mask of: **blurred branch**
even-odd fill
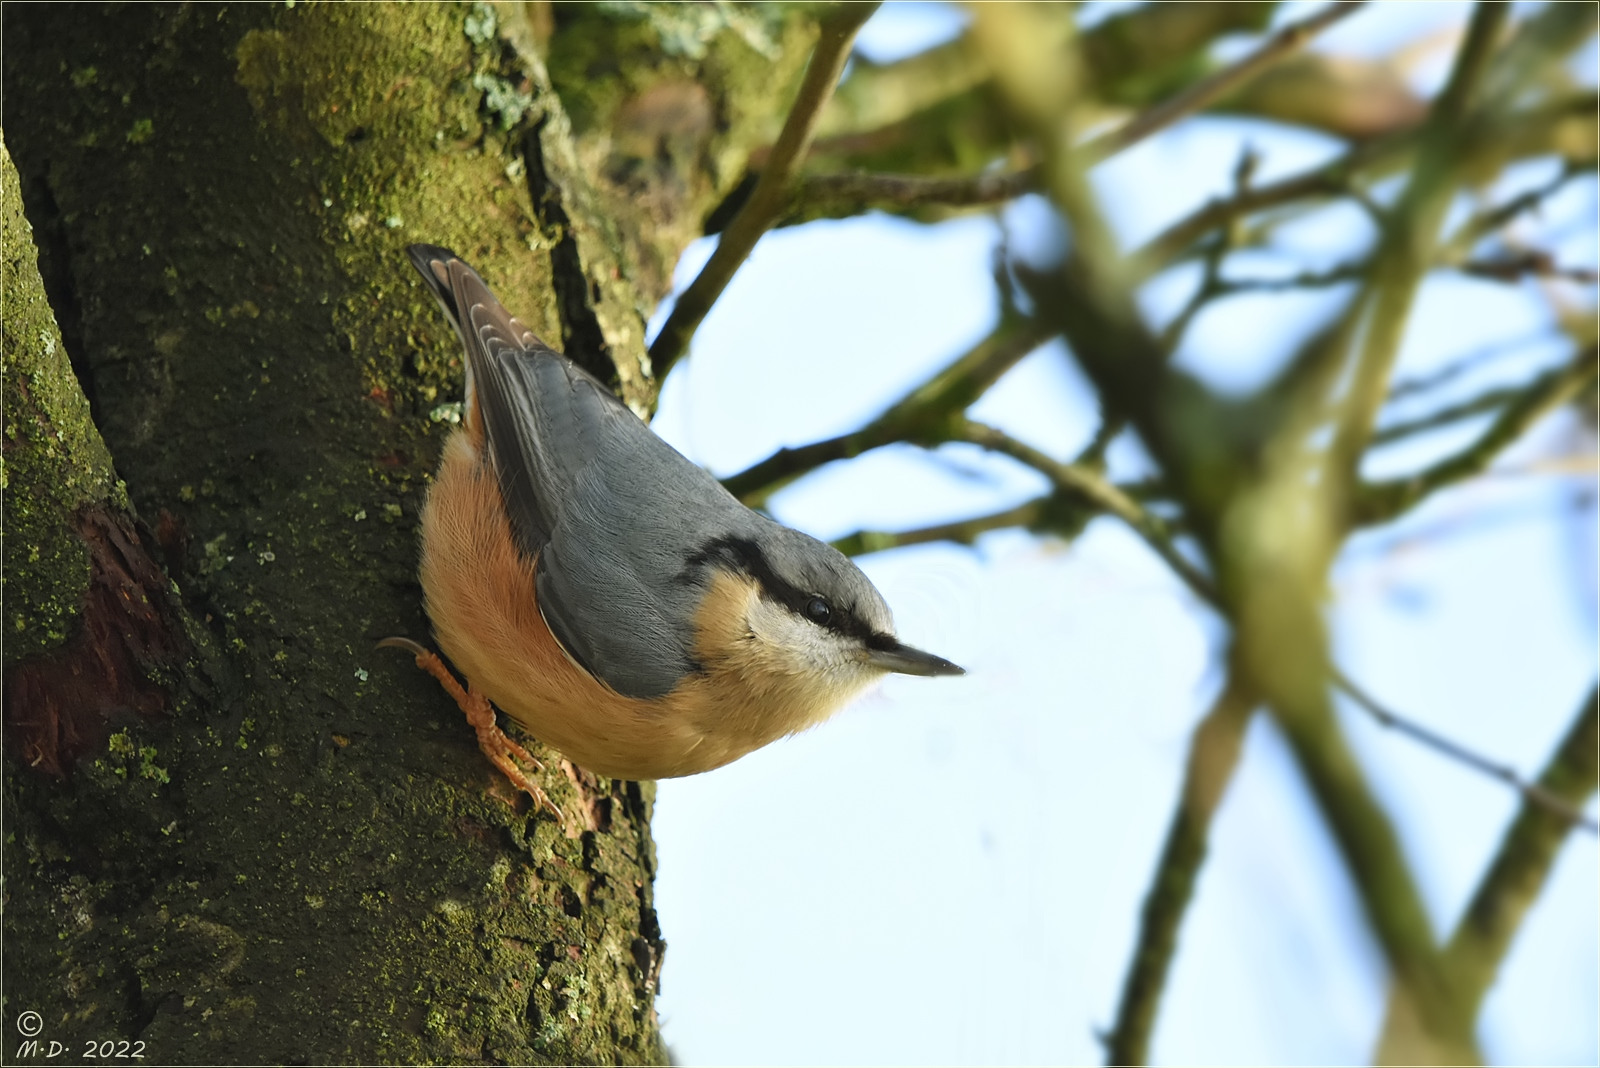
[[[1464,450],[1409,477],[1359,485],[1350,504],[1353,524],[1363,526],[1390,521],[1438,490],[1482,473],[1505,448],[1517,440],[1542,417],[1595,383],[1597,349],[1593,345],[1579,352],[1569,363],[1547,372],[1522,389],[1476,442]]]
[[[1458,1012],[1474,1018],[1529,908],[1538,898],[1573,821],[1549,805],[1525,796],[1521,809],[1504,834],[1499,847],[1444,951],[1445,966],[1455,979],[1453,992],[1459,1003]],[[1600,703],[1593,689],[1538,779],[1541,793],[1559,800],[1562,809],[1575,812],[1595,794],[1597,779],[1597,748],[1600,744]],[[1391,999],[1374,1061],[1385,1064],[1412,1063],[1429,1051],[1415,1049],[1405,1006]]]
[[[1001,203],[1038,189],[1037,168],[1020,170],[987,172],[976,176],[932,177],[913,175],[849,173],[810,176],[801,179],[793,198],[792,221],[850,217],[875,208],[904,213],[923,207],[969,207]]]
[[[1435,370],[1405,379],[1394,384],[1390,391],[1389,402],[1435,390],[1485,365],[1519,352],[1529,342],[1529,338],[1518,338],[1507,341],[1500,341],[1478,348]]]
[[[1506,783],[1522,795],[1524,804],[1539,807],[1566,823],[1583,828],[1592,834],[1600,832],[1595,820],[1541,784],[1525,782],[1513,768],[1486,758],[1439,733],[1390,711],[1336,667],[1331,671],[1334,684],[1382,726],[1399,732],[1454,761]]]
[[[840,552],[853,556],[914,545],[941,542],[971,545],[983,534],[991,531],[1016,527],[1032,530],[1048,529],[1056,525],[1053,519],[1063,511],[1054,496],[1046,495],[1026,502],[1013,508],[982,516],[900,532],[859,531],[831,542]]]
[[[819,115],[837,85],[857,30],[878,7],[878,3],[838,4],[821,20],[819,36],[796,100],[748,201],[725,229],[710,260],[679,298],[648,353],[656,381],[663,381],[673,365],[688,348],[690,338],[756,244],[788,202],[789,191],[813,137]]]
[[[880,446],[902,441],[931,444],[950,439],[949,420],[979,399],[1006,371],[1049,339],[1048,330],[1032,322],[1005,321],[990,335],[927,382],[914,389],[879,416],[856,431],[796,448],[785,448],[749,468],[722,481],[726,489],[753,507],[801,476],[829,462],[853,457]]]
[[[1426,115],[1427,103],[1412,90],[1406,72],[1394,56],[1371,60],[1348,55],[1317,52],[1298,55],[1268,71],[1216,106],[1217,112],[1249,116],[1308,128],[1352,141],[1380,136],[1416,125]]]
[[[1244,734],[1255,702],[1236,673],[1230,672],[1225,687],[1191,738],[1184,783],[1142,910],[1138,937],[1123,987],[1115,1022],[1105,1042],[1108,1065],[1141,1065],[1147,1063],[1150,1037],[1176,946],[1178,932],[1206,857],[1210,824],[1238,764]]]
[[[1197,57],[1205,57],[1207,43],[1227,33],[1262,31],[1277,7],[1276,2],[1199,5],[1149,5],[1113,15],[1083,34],[1082,47],[1089,85],[1100,99],[1133,105],[1170,93],[1167,87],[1188,77]],[[849,152],[846,142],[882,141],[881,134],[960,96],[980,95],[993,74],[987,57],[966,35],[902,60],[882,65],[861,58],[825,110],[818,128],[818,152]],[[760,155],[752,156],[752,167],[761,167]]]
[[[990,78],[988,66],[963,37],[958,38],[893,63],[881,64],[859,57],[849,77],[840,85],[819,119],[817,134],[819,141],[860,134],[896,124],[949,98],[972,90]],[[765,166],[764,158],[752,157],[752,166]]]
[[[1542,186],[1524,192],[1501,204],[1472,215],[1443,242],[1446,260],[1459,260],[1467,256],[1475,244],[1484,237],[1499,230],[1524,213],[1538,210],[1545,201],[1562,189],[1575,178],[1595,171],[1595,160],[1584,163],[1567,162],[1551,181]]]
[[[1257,213],[1315,198],[1354,197],[1360,202],[1364,197],[1357,183],[1358,176],[1370,181],[1383,177],[1406,163],[1408,155],[1416,149],[1422,131],[1417,127],[1359,143],[1343,155],[1273,183],[1241,190],[1229,197],[1210,201],[1142,246],[1133,256],[1143,272],[1154,273],[1184,253],[1205,235]],[[1537,105],[1505,117],[1504,122],[1469,131],[1460,148],[1467,162],[1477,168],[1480,156],[1527,158],[1553,152],[1566,154],[1566,124],[1571,121],[1587,131],[1597,106],[1595,94],[1588,92]],[[1593,169],[1593,150],[1570,165],[1579,173]]]
[[[1459,994],[1474,998],[1473,1010],[1488,988],[1522,918],[1539,893],[1561,843],[1575,822],[1551,805],[1526,796],[1522,808],[1504,836],[1497,854],[1468,906],[1446,951],[1447,966],[1468,981]],[[1566,811],[1578,811],[1595,794],[1597,782],[1597,746],[1600,742],[1600,710],[1593,689],[1536,783],[1541,795],[1558,800]]]
[[[872,209],[907,212],[930,207],[967,207],[1002,202],[1039,188],[1037,168],[1009,172],[949,177],[854,173],[813,176],[802,181],[785,222],[847,217]],[[907,119],[917,105],[966,91],[988,78],[989,72],[963,39],[892,66],[865,66],[842,87],[829,115],[828,133],[862,129],[861,117],[870,115],[881,124]],[[1104,159],[1215,103],[1303,47],[1320,31],[1362,7],[1363,0],[1334,3],[1303,21],[1284,27],[1252,53],[1193,84],[1134,117],[1118,129],[1094,139],[1084,149],[1092,159]],[[939,74],[948,79],[949,89],[940,94],[933,83]],[[888,89],[887,100],[874,97],[873,88]],[[1085,38],[1086,46],[1095,35],[1093,30]],[[752,161],[765,168],[763,158]]]
[[[1144,509],[1123,491],[1094,469],[1079,465],[1062,463],[996,428],[968,420],[956,433],[957,438],[1011,457],[1045,475],[1060,491],[1079,498],[1092,507],[1120,519],[1135,531],[1190,588],[1214,605],[1215,595],[1210,580],[1177,549],[1167,525]]]
[[[1142,113],[1119,128],[1092,140],[1080,150],[1091,163],[1109,157],[1188,116],[1205,109],[1229,94],[1236,91],[1274,65],[1300,49],[1322,30],[1353,13],[1362,6],[1361,0],[1334,3],[1301,21],[1284,27],[1253,52]]]
[[[1371,442],[1373,446],[1387,444],[1424,432],[1436,429],[1475,415],[1495,411],[1524,395],[1526,387],[1507,387],[1489,390],[1471,399],[1443,407],[1427,415],[1381,427],[1374,432]]]
[[[1529,277],[1554,278],[1581,284],[1593,285],[1600,277],[1593,268],[1559,266],[1550,253],[1540,250],[1529,250],[1500,258],[1468,260],[1457,265],[1457,269],[1466,274],[1497,281],[1515,283]]]
[[[1014,118],[1039,142],[1047,188],[1071,227],[1074,240],[1066,261],[1054,270],[1020,274],[1039,307],[1055,318],[1104,400],[1130,419],[1169,481],[1214,559],[1226,610],[1235,627],[1235,662],[1245,683],[1271,705],[1345,861],[1369,921],[1397,979],[1397,988],[1415,1004],[1424,1030],[1445,1057],[1476,1059],[1470,1021],[1453,1016],[1429,919],[1394,828],[1369,788],[1333,713],[1327,682],[1327,641],[1319,603],[1336,534],[1328,502],[1328,479],[1314,480],[1321,463],[1307,447],[1317,423],[1314,404],[1287,405],[1275,426],[1244,435],[1253,455],[1243,455],[1223,422],[1232,412],[1198,382],[1167,367],[1160,346],[1147,332],[1129,289],[1136,276],[1120,255],[1086,179],[1084,156],[1073,149],[1071,122],[1058,108],[1076,72],[1051,69],[1058,62],[1028,5],[987,5],[974,8],[973,35],[987,51]],[[1474,53],[1474,38],[1487,36],[1482,17],[1463,52]],[[1410,229],[1425,230],[1414,211]],[[1368,354],[1383,354],[1382,343],[1373,343]],[[1432,176],[1422,189],[1444,184]],[[1373,359],[1360,365],[1370,376]]]
[[[1381,164],[1397,163],[1412,141],[1408,132],[1360,144],[1341,157],[1270,184],[1240,190],[1229,198],[1212,200],[1187,217],[1170,226],[1137,251],[1133,258],[1149,271],[1158,269],[1173,260],[1206,234],[1257,212],[1314,197],[1335,197],[1349,194],[1353,187],[1353,177],[1357,172]]]
[[[1387,225],[1368,276],[1362,339],[1335,432],[1330,461],[1336,480],[1352,479],[1387,391],[1392,369],[1420,282],[1433,258],[1443,220],[1458,179],[1461,133],[1472,97],[1490,65],[1493,51],[1509,16],[1510,4],[1483,1],[1476,6],[1449,77],[1422,128],[1418,156],[1409,181]]]

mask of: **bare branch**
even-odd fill
[[[1582,165],[1570,163],[1562,168],[1553,179],[1544,185],[1524,192],[1500,204],[1469,217],[1444,243],[1447,259],[1459,259],[1466,256],[1477,241],[1507,225],[1525,212],[1537,210],[1547,200],[1578,176],[1596,170],[1592,160]]]
[[[1178,550],[1165,523],[1153,516],[1096,470],[1085,466],[1062,463],[996,428],[968,420],[957,434],[960,439],[1009,456],[1042,473],[1061,491],[1079,498],[1096,509],[1119,518],[1136,532],[1178,575],[1193,590],[1209,603],[1216,604],[1216,595],[1210,580]]]
[[[1339,480],[1352,479],[1386,394],[1400,342],[1419,284],[1434,256],[1445,213],[1457,183],[1461,149],[1461,133],[1470,100],[1491,65],[1492,52],[1509,16],[1509,4],[1480,2],[1475,11],[1448,80],[1423,127],[1418,157],[1409,182],[1390,218],[1368,276],[1361,348],[1354,360],[1352,380],[1337,423],[1331,454],[1332,469]]]
[[[1202,110],[1240,88],[1275,64],[1296,52],[1326,27],[1354,13],[1363,5],[1357,0],[1332,4],[1300,22],[1284,27],[1253,52],[1146,111],[1116,130],[1095,139],[1081,149],[1089,160],[1096,161],[1113,155],[1188,116]]]
[[[913,545],[943,542],[972,545],[982,533],[1015,527],[1037,529],[1051,525],[1052,514],[1062,510],[1054,507],[1052,497],[1046,496],[1031,500],[1013,508],[982,516],[900,532],[859,531],[833,541],[833,546],[847,555],[853,556]]]
[[[1463,1015],[1475,1016],[1526,914],[1542,890],[1559,851],[1574,823],[1559,811],[1576,811],[1595,794],[1597,779],[1597,747],[1600,743],[1600,703],[1593,689],[1541,774],[1537,785],[1542,794],[1559,801],[1559,809],[1525,795],[1521,809],[1504,834],[1498,849],[1444,951],[1445,967],[1454,978],[1453,994]],[[1407,1017],[1408,1006],[1391,997],[1375,1059],[1379,1063],[1411,1063],[1428,1050],[1415,1050],[1414,1022]]]
[[[1506,832],[1496,856],[1468,906],[1446,952],[1450,970],[1469,978],[1468,991],[1479,1000],[1488,988],[1526,909],[1536,898],[1569,828],[1583,822],[1592,829],[1594,820],[1574,821],[1561,814],[1561,810],[1576,811],[1595,795],[1597,778],[1597,743],[1600,739],[1600,714],[1596,691],[1592,690],[1571,727],[1541,773],[1537,785],[1540,796],[1560,802],[1559,807],[1526,796],[1521,811]]]
[[[989,172],[974,176],[937,177],[889,174],[838,174],[809,176],[802,179],[794,195],[793,215],[803,220],[848,217],[874,209],[903,212],[932,207],[960,208],[997,204],[1013,199],[1038,188],[1037,167],[1023,170]]]
[[[1489,390],[1471,399],[1442,407],[1427,415],[1381,427],[1372,436],[1372,445],[1383,445],[1445,426],[1463,419],[1501,409],[1507,404],[1522,397],[1526,391],[1526,387],[1509,387]]]
[[[1413,139],[1410,131],[1361,144],[1334,160],[1273,183],[1240,190],[1231,197],[1211,201],[1158,235],[1136,252],[1133,258],[1150,270],[1164,266],[1208,233],[1254,213],[1315,197],[1335,197],[1351,194],[1354,175],[1369,168],[1397,164]]]
[[[1516,283],[1530,277],[1561,279],[1579,284],[1593,285],[1600,277],[1594,268],[1558,265],[1550,253],[1540,250],[1528,250],[1504,257],[1468,260],[1456,266],[1463,273],[1501,282]]]
[[[1105,1042],[1108,1065],[1140,1065],[1146,1063],[1153,1026],[1176,947],[1178,932],[1206,857],[1210,823],[1237,766],[1245,730],[1255,703],[1236,673],[1231,672],[1224,689],[1192,735],[1183,786],[1141,914],[1139,933],[1124,983],[1115,1023]]]
[[[1521,390],[1477,441],[1466,449],[1411,476],[1388,481],[1362,484],[1352,497],[1351,521],[1360,527],[1390,521],[1440,489],[1481,474],[1505,448],[1517,440],[1544,415],[1591,386],[1596,377],[1596,348],[1591,346],[1578,353],[1571,362],[1543,374]]]
[[[1157,270],[1174,260],[1207,234],[1258,212],[1316,198],[1351,196],[1362,202],[1364,197],[1355,181],[1359,175],[1370,181],[1397,170],[1417,146],[1421,127],[1361,142],[1340,157],[1271,184],[1244,189],[1227,198],[1212,200],[1146,243],[1133,257],[1146,272]],[[1495,134],[1513,130],[1519,142],[1511,147],[1514,158],[1560,151],[1559,132],[1566,120],[1593,115],[1596,104],[1594,93],[1581,93],[1570,98],[1540,105],[1508,117],[1503,126],[1474,131],[1461,147],[1470,161],[1489,151],[1504,152],[1508,146]],[[1592,161],[1572,165],[1577,174],[1593,170]],[[1528,199],[1510,215],[1532,206],[1534,199]]]
[[[858,29],[877,8],[877,3],[840,4],[821,22],[819,37],[795,102],[748,201],[724,231],[714,253],[692,284],[681,294],[649,352],[656,381],[663,381],[671,368],[687,349],[693,334],[758,241],[789,202],[790,187],[809,148],[821,111],[836,87]]]
[[[1327,641],[1319,603],[1336,531],[1330,513],[1328,480],[1321,480],[1321,498],[1306,489],[1321,462],[1307,446],[1316,405],[1289,406],[1277,424],[1254,437],[1269,462],[1252,466],[1229,454],[1227,429],[1219,424],[1231,413],[1196,382],[1167,368],[1160,345],[1149,334],[1128,289],[1137,275],[1120,256],[1086,180],[1084,156],[1072,149],[1070,125],[1053,105],[1074,73],[1049,70],[1050,47],[1027,6],[991,5],[974,8],[974,34],[987,51],[1014,118],[1038,139],[1048,191],[1073,228],[1074,242],[1067,260],[1054,270],[1023,276],[1039,305],[1055,318],[1102,395],[1136,426],[1217,562],[1225,604],[1236,629],[1236,663],[1250,686],[1269,701],[1345,860],[1378,942],[1438,1050],[1451,1057],[1476,1057],[1470,1022],[1452,1014],[1429,919],[1394,828],[1372,793],[1333,715],[1327,684]],[[1475,35],[1490,38],[1495,16],[1484,16]],[[1425,232],[1427,219],[1413,220],[1413,229]],[[1432,175],[1422,188],[1445,184]],[[1222,441],[1207,440],[1214,429],[1222,433]]]
[[[1485,757],[1443,735],[1386,708],[1335,666],[1331,674],[1334,684],[1382,726],[1395,730],[1450,759],[1506,783],[1523,796],[1524,803],[1540,807],[1561,820],[1594,833],[1600,832],[1595,820],[1540,785],[1524,781],[1513,768]]]
[[[1041,345],[1049,336],[1045,328],[1031,322],[1007,322],[929,381],[917,387],[868,424],[851,433],[796,448],[785,448],[751,467],[722,481],[726,489],[753,507],[799,477],[827,463],[856,456],[871,449],[904,440],[931,445],[950,438],[948,420],[972,404],[1011,367]]]

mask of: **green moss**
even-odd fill
[[[3,307],[4,484],[5,488],[4,543],[7,565],[0,579],[5,616],[4,658],[8,666],[65,641],[81,608],[90,576],[89,554],[76,533],[74,514],[84,505],[102,500],[125,506],[109,457],[75,376],[39,278],[31,228],[22,213],[20,182],[9,153],[0,145],[0,225],[3,229],[3,275],[0,279]]]
[[[260,119],[305,147],[312,169],[324,176],[319,214],[324,242],[334,253],[342,278],[352,286],[335,308],[335,327],[362,359],[370,393],[407,412],[440,396],[460,393],[457,346],[401,254],[405,243],[424,241],[449,245],[470,259],[522,318],[541,333],[554,333],[547,260],[525,254],[538,244],[536,221],[525,183],[513,177],[518,151],[497,132],[521,122],[535,101],[530,88],[505,77],[468,36],[468,21],[481,39],[492,26],[492,12],[433,4],[375,9],[320,8],[315,17],[285,19],[245,34],[237,48],[238,78]],[[343,51],[352,34],[361,39],[365,61],[351,65]],[[448,79],[388,75],[395,71],[455,71]],[[509,219],[523,239],[506,248],[504,226]],[[440,55],[457,57],[455,66],[438,62]],[[477,151],[461,152],[462,143],[479,143]]]

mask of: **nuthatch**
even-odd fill
[[[745,508],[710,475],[663,441],[599,382],[513,319],[474,270],[445,248],[414,244],[407,252],[465,345],[467,381],[462,427],[451,434],[421,516],[421,582],[437,642],[469,682],[465,693],[433,654],[401,638],[387,642],[407,648],[456,695],[488,756],[517,785],[549,804],[510,758],[532,759],[496,727],[490,700],[540,740],[591,772],[634,780],[684,776],[713,769],[821,721],[874,680],[890,672],[929,676],[963,674],[957,665],[899,642],[887,604],[866,576],[836,549]]]

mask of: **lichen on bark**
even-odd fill
[[[109,500],[125,506],[109,454],[91,419],[89,406],[77,383],[60,332],[39,279],[32,230],[24,216],[18,175],[4,144],[0,143],[0,292],[4,299],[3,364],[4,423],[0,486],[4,499],[4,550],[8,565],[0,575],[0,595],[5,607],[4,659],[7,666],[57,647],[66,640],[81,609],[90,581],[90,555],[75,531],[74,515],[87,504]]]
[[[140,1037],[153,1060],[275,1060],[643,1062],[665,1059],[652,1004],[664,947],[652,904],[651,786],[588,778],[546,750],[543,785],[575,819],[572,838],[497,781],[451,702],[405,658],[372,650],[388,634],[426,635],[414,570],[417,509],[446,426],[429,417],[460,394],[459,350],[401,253],[411,240],[448,244],[473,261],[530,327],[552,338],[598,336],[630,402],[648,408],[654,385],[643,362],[643,318],[659,294],[644,283],[674,261],[693,223],[661,233],[611,210],[538,63],[468,5],[120,6],[7,10],[4,66],[10,137],[30,209],[55,220],[40,252],[67,287],[102,432],[139,512],[161,531],[164,557],[208,653],[175,670],[167,717],[120,725],[62,781],[30,772],[7,750],[7,995],[46,1008],[49,1038]],[[719,128],[709,153],[746,151]],[[753,142],[759,117],[728,113]],[[711,179],[685,172],[685,188],[711,188]],[[715,110],[733,88],[709,86]]]

